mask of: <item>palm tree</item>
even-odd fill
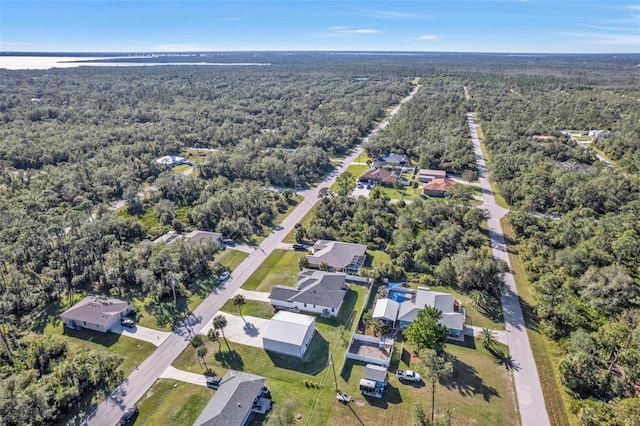
[[[207,336],[211,342],[218,342],[219,344],[219,351],[220,349],[221,342],[220,339],[219,340],[220,334],[218,330],[214,328],[212,328],[207,332]]]
[[[385,325],[382,321],[377,319],[372,319],[371,324],[373,328],[373,332],[375,336],[383,336],[384,334],[385,329]]]
[[[244,296],[240,294],[236,294],[233,298],[233,303],[238,309],[240,315],[243,319],[244,321],[244,318],[242,314],[242,306],[246,304],[246,300]]]
[[[488,296],[487,292],[483,290],[479,290],[475,289],[470,292],[469,295],[472,301],[472,304],[477,308],[481,307],[485,307],[488,300]]]
[[[498,342],[496,335],[496,332],[487,328],[483,328],[479,335],[483,347],[488,350],[497,344]]]
[[[207,371],[209,370],[207,365],[206,362],[205,358],[208,352],[206,346],[202,345],[198,346],[196,350],[196,354],[198,358],[200,364],[200,360],[202,360],[204,364]]]
[[[229,349],[230,349],[228,342],[224,333],[224,329],[227,325],[228,323],[226,317],[220,314],[213,318],[213,325],[215,330],[220,330],[221,333],[223,338]]]

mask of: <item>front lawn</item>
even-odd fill
[[[220,264],[232,271],[238,266],[248,257],[248,253],[228,248],[224,250],[219,252],[215,255],[214,264]]]
[[[135,420],[135,425],[189,425],[193,424],[213,395],[214,391],[206,387],[169,379],[159,379],[154,384],[137,403],[140,412]]]
[[[249,278],[242,287],[244,290],[254,290],[266,292],[270,292],[273,286],[280,284],[283,285],[294,286],[297,281],[297,276],[300,271],[298,264],[299,259],[305,253],[294,251],[277,249],[272,252],[258,268]]]
[[[242,315],[260,318],[271,319],[275,314],[275,309],[270,303],[246,299],[242,309]],[[237,307],[233,303],[233,299],[229,299],[222,307],[220,310],[226,313],[239,316],[240,315]]]
[[[364,174],[370,169],[370,165],[352,165],[347,168],[347,170],[341,174],[341,176],[347,173],[351,174],[354,180],[354,184],[360,176]],[[339,178],[330,186],[330,191],[335,193],[339,192]]]

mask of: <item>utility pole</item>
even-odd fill
[[[335,365],[333,361],[333,357],[331,353],[330,358],[330,364],[332,367],[334,378],[334,389],[337,393],[338,392],[337,379],[335,368]]]
[[[174,303],[174,307],[177,308],[177,304],[175,290],[175,281],[172,277],[171,281],[171,285],[173,294]]]

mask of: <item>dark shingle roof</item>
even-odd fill
[[[305,269],[299,273],[296,288],[281,286],[275,286],[269,298],[275,300],[303,303],[332,308],[339,308],[344,298],[347,288],[345,284],[346,273],[333,273],[308,269]]]
[[[251,410],[255,399],[259,396],[261,390],[264,385],[265,378],[260,376],[250,374],[238,371],[228,370],[221,382],[220,386],[195,422],[193,426],[240,426],[250,410]]]

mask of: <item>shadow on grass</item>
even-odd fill
[[[475,339],[471,336],[465,335],[464,337],[464,341],[451,340],[447,340],[447,345],[451,345],[463,347],[471,349],[476,349]]]
[[[495,358],[496,364],[505,366],[504,367],[508,370],[518,371],[521,368],[519,364],[514,361],[511,355],[507,355],[501,350],[497,350],[492,347],[488,347],[487,349],[490,354]]]
[[[62,310],[57,303],[56,304],[52,304],[47,307],[44,312],[36,317],[31,324],[30,330],[41,334],[44,333],[46,326],[51,325],[57,328],[61,322],[59,315]]]
[[[294,371],[315,376],[329,365],[329,342],[318,332],[316,332],[303,358],[299,358],[292,356],[266,351],[267,354],[276,367]]]
[[[504,317],[501,303],[500,298],[491,296],[486,302],[477,307],[477,309],[480,314],[497,323],[504,323]]]
[[[233,350],[226,351],[220,351],[216,352],[214,356],[215,360],[219,362],[222,367],[226,368],[241,371],[244,369],[244,363],[241,356],[237,351]]]
[[[344,325],[346,330],[350,330],[352,324],[355,317],[355,313],[354,308],[358,298],[358,293],[351,289],[348,289],[345,296],[339,313],[337,317],[327,318],[317,317],[316,322],[336,327],[340,325]]]
[[[403,401],[400,391],[398,388],[388,384],[385,388],[383,393],[382,398],[378,398],[366,396],[363,396],[370,406],[384,409],[388,408],[390,404],[394,405],[402,403]]]
[[[121,335],[119,334],[110,332],[104,333],[86,329],[75,330],[65,327],[63,329],[63,335],[94,343],[106,347],[110,347],[116,343],[117,343]]]
[[[461,361],[452,355],[448,355],[448,359],[453,365],[453,377],[449,380],[440,382],[440,384],[450,390],[457,390],[463,397],[481,395],[485,401],[489,402],[494,397],[500,397],[499,393],[496,389],[485,384],[481,377],[479,377],[475,368]]]

